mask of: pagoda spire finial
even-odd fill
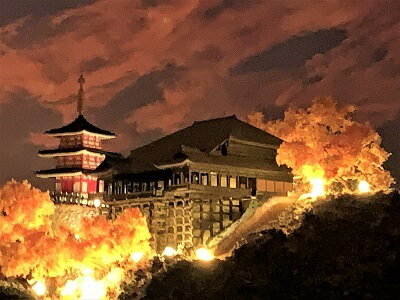
[[[85,82],[85,79],[83,75],[83,72],[81,72],[81,74],[77,82],[78,82],[80,86],[78,92],[77,110],[78,114],[81,115],[82,115],[83,107],[83,102],[85,98],[85,94],[83,86]]]

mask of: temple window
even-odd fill
[[[284,186],[284,182],[280,181],[276,181],[275,184],[275,188],[277,193],[284,193],[285,191]]]
[[[266,186],[266,190],[269,192],[273,192],[277,191],[275,189],[275,182],[270,180],[267,180]]]
[[[218,177],[217,173],[213,172],[211,172],[210,175],[210,182],[211,186],[218,186]]]
[[[125,185],[127,186],[126,190],[127,188],[127,193],[132,193],[133,191],[133,183],[131,182],[129,182]]]
[[[229,179],[229,187],[232,188],[236,188],[237,186],[237,180],[235,176],[230,176]]]
[[[73,192],[79,193],[80,191],[80,182],[74,182],[73,187]]]
[[[263,192],[267,191],[267,180],[263,179],[261,179],[257,178],[256,181],[256,188],[258,191],[262,191]]]
[[[181,182],[180,174],[178,173],[174,173],[173,176],[173,183],[174,185],[178,185],[181,184],[180,180]]]
[[[87,182],[82,182],[82,193],[87,193],[88,187]]]
[[[239,188],[246,189],[247,187],[247,177],[239,176]]]
[[[164,181],[158,181],[157,184],[157,189],[160,190],[164,190]]]
[[[189,176],[187,172],[184,172],[183,175],[183,179],[185,184],[188,183],[189,183]]]
[[[248,178],[248,188],[252,189],[251,190],[251,194],[252,196],[256,196],[257,187],[257,183],[256,178]]]
[[[192,172],[191,177],[191,183],[195,184],[199,184],[200,183],[200,179],[199,174],[198,172]]]
[[[221,187],[228,187],[228,179],[227,175],[221,175],[220,179],[220,183]]]
[[[207,173],[202,173],[201,176],[201,184],[204,185],[208,185],[209,178],[207,177],[209,177]]]

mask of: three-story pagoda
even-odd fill
[[[42,150],[38,153],[40,157],[56,159],[56,168],[47,170],[36,171],[36,175],[41,178],[55,178],[55,188],[57,192],[72,193],[70,192],[79,193],[85,195],[97,193],[102,193],[104,190],[104,182],[98,179],[95,170],[103,161],[108,156],[118,156],[118,154],[102,150],[102,140],[116,138],[114,133],[98,128],[87,121],[82,114],[83,106],[85,95],[83,87],[85,80],[82,74],[78,80],[79,85],[77,107],[78,117],[72,122],[62,127],[46,131],[45,134],[61,139],[57,149],[46,150]]]

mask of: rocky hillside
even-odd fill
[[[359,199],[353,196],[346,196],[316,205],[305,216],[301,226],[288,236],[278,230],[270,230],[251,235],[245,244],[234,251],[234,255],[225,261],[215,261],[211,263],[191,263],[182,261],[170,267],[168,271],[154,278],[148,287],[145,299],[322,299],[398,299],[400,295],[400,277],[398,273],[400,269],[400,197],[398,193],[387,195],[382,194]]]

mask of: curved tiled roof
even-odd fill
[[[101,149],[84,147],[78,147],[76,148],[66,148],[62,149],[58,148],[59,149],[44,150],[40,150],[38,153],[43,155],[48,154],[67,153],[72,153],[84,150],[95,153],[102,154],[109,156],[117,157],[121,157],[121,154],[119,153],[105,151]]]
[[[72,133],[79,132],[84,130],[92,133],[97,134],[103,135],[111,137],[115,137],[115,134],[109,131],[104,130],[97,127],[87,121],[83,116],[84,115],[80,115],[72,122],[71,123],[59,128],[49,130],[44,133],[49,134],[55,135],[59,134]]]
[[[40,175],[62,174],[67,174],[72,173],[81,172],[85,174],[90,174],[94,172],[94,170],[81,168],[79,167],[72,167],[70,168],[57,168],[45,170],[40,170],[35,172],[35,174]]]
[[[158,165],[168,162],[178,162],[185,158],[178,157],[182,150],[182,146],[184,146],[195,149],[204,154],[201,158],[205,158],[215,148],[228,139],[233,137],[245,141],[274,147],[278,148],[282,141],[278,138],[239,119],[234,115],[228,117],[196,122],[193,125],[157,140],[149,144],[133,150],[125,163],[115,166],[119,172],[126,173],[133,172],[133,173],[146,171],[155,169],[154,165]],[[277,168],[276,162],[273,160],[271,169]],[[260,168],[266,166],[259,166]]]

